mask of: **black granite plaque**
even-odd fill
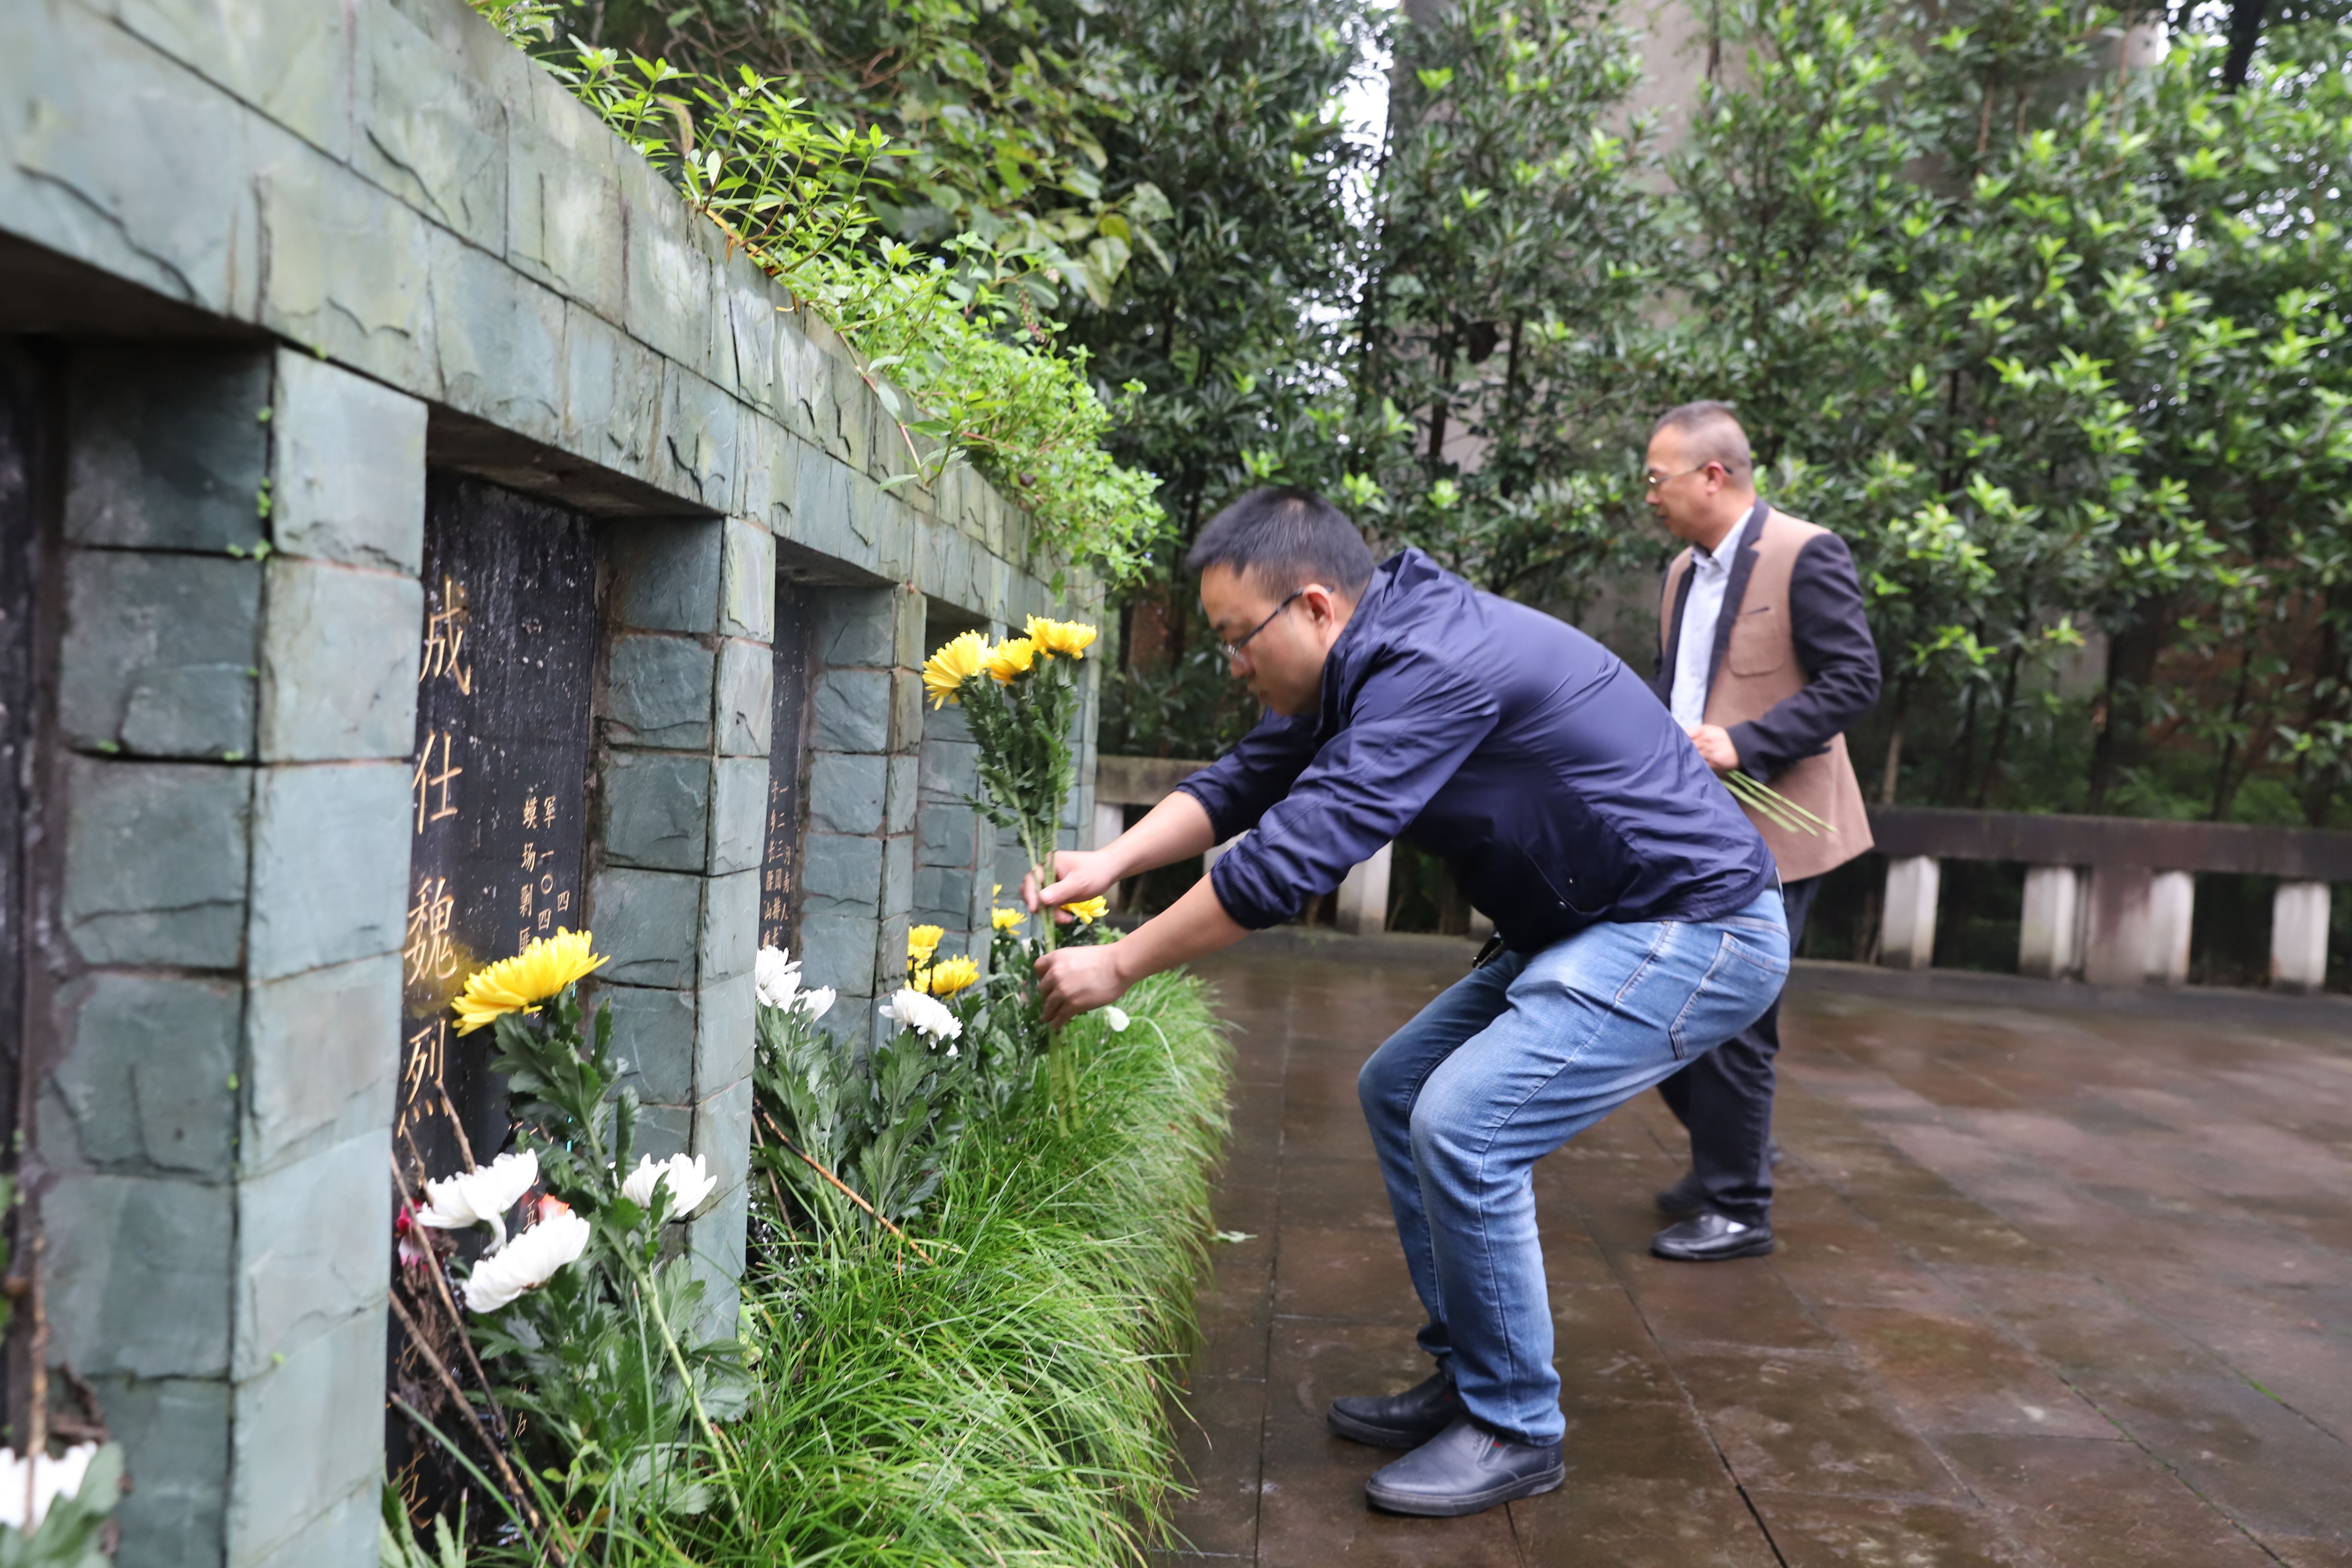
[[[38,536],[35,511],[39,369],[17,341],[0,339],[0,1127],[15,1128],[20,1042],[26,1037],[26,869],[31,832],[29,751],[34,732],[34,588]],[[0,1160],[13,1167],[15,1159],[0,1152]]]
[[[772,742],[761,895],[760,945],[791,950],[797,912],[798,854],[804,815],[804,736],[814,664],[814,632],[809,589],[780,581],[776,592]]]
[[[584,517],[478,480],[436,475],[428,486],[424,574],[426,591],[409,811],[413,842],[403,954],[403,1040],[394,1146],[410,1188],[494,1157],[509,1134],[504,1080],[486,1067],[493,1052],[489,1030],[460,1037],[449,1004],[470,973],[562,928],[581,928],[592,696],[597,644],[596,564],[592,527]],[[420,1518],[448,1503],[457,1480],[445,1457],[396,1412],[388,1415],[388,1464]],[[431,1368],[394,1324],[390,1386],[471,1450],[470,1435]],[[421,1322],[446,1326],[446,1312],[422,1270],[395,1268],[396,1288]],[[445,1365],[464,1364],[435,1331]]]

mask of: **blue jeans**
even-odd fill
[[[1736,914],[1707,921],[1592,926],[1535,954],[1507,953],[1449,988],[1376,1051],[1360,1071],[1358,1086],[1414,1286],[1429,1316],[1418,1342],[1442,1363],[1450,1359],[1465,1407],[1495,1433],[1538,1445],[1559,1442],[1565,1429],[1531,1184],[1533,1162],[1753,1022],[1780,993],[1790,952],[1780,894],[1774,888]]]

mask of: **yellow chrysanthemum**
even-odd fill
[[[935,996],[943,996],[952,994],[976,983],[980,977],[980,970],[976,961],[968,955],[946,959],[917,974],[915,987]]]
[[[1021,925],[1025,918],[1025,911],[1015,908],[995,907],[990,911],[993,929],[1000,931],[1013,930]]]
[[[968,631],[949,641],[929,658],[923,668],[923,679],[928,693],[933,698],[935,709],[956,700],[961,684],[984,668],[991,652],[986,637],[980,632]]]
[[[592,954],[590,932],[559,929],[553,936],[534,941],[519,955],[492,963],[468,976],[463,992],[452,1004],[461,1019],[458,1034],[466,1035],[491,1023],[497,1016],[512,1012],[536,1012],[540,1005],[608,961],[604,956]]]
[[[920,925],[910,928],[908,937],[908,956],[912,963],[919,965],[929,963],[944,935],[943,928],[936,925]]]
[[[991,650],[985,661],[986,672],[1001,684],[1009,685],[1018,676],[1028,671],[1038,650],[1033,640],[1024,637],[1008,640]]]
[[[1082,923],[1090,923],[1102,918],[1107,912],[1107,898],[1098,896],[1091,899],[1060,906]]]
[[[1088,625],[1031,616],[1026,620],[1026,637],[1046,655],[1080,658],[1097,637],[1097,628]]]

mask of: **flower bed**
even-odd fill
[[[827,1563],[1136,1563],[1155,1533],[1173,1473],[1171,1393],[1192,1330],[1192,1299],[1208,1231],[1208,1170],[1225,1139],[1229,1050],[1200,982],[1175,974],[1140,985],[1127,1002],[1129,1027],[1115,1034],[1098,1015],[1070,1026],[1061,1043],[1086,1089],[1067,1121],[1027,1112],[980,1121],[959,1139],[922,1221],[926,1265],[887,1239],[773,1236],[745,1287],[745,1333],[755,1392],[729,1431],[741,1458],[742,1515],[693,1531],[692,1560],[715,1564],[790,1563],[824,1553]]]

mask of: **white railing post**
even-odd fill
[[[2195,875],[2185,871],[2159,871],[2151,879],[2149,898],[2149,946],[2146,974],[2148,983],[2168,985],[2186,984],[2189,969],[2195,893]]]
[[[1921,856],[1890,858],[1886,870],[1879,962],[1885,967],[1914,970],[1928,968],[1932,961],[1940,880],[1940,862],[1937,858]]]
[[[2020,940],[2019,970],[2021,974],[2053,980],[2063,978],[2080,970],[2084,879],[2078,868],[2071,866],[2031,866],[2026,872]]]
[[[2324,881],[2281,882],[2273,897],[2271,973],[2273,988],[2294,994],[2318,994],[2325,986],[2333,889]]]

